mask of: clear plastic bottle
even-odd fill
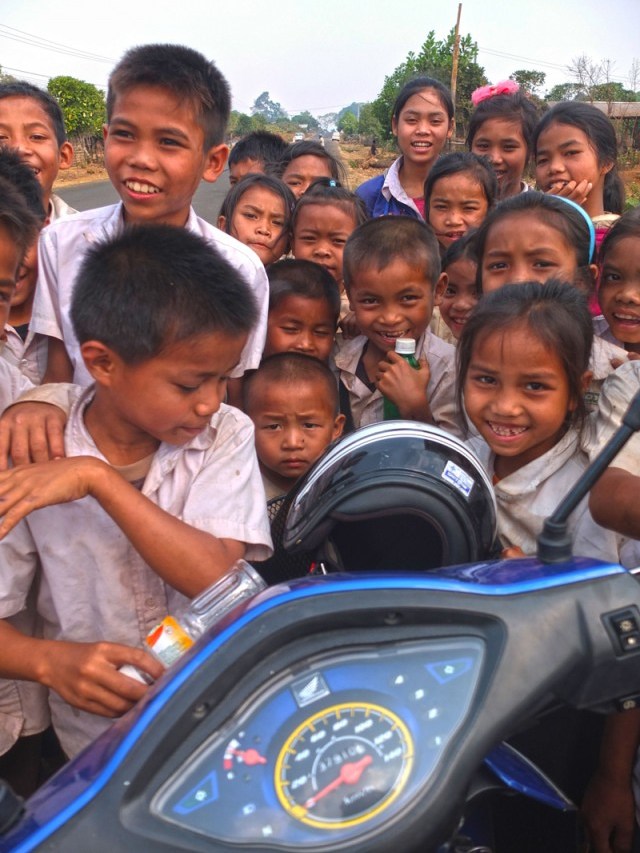
[[[225,575],[193,599],[182,613],[177,616],[168,615],[146,636],[145,644],[154,656],[167,668],[173,663],[211,626],[242,601],[256,594],[266,587],[265,581],[251,565],[243,560],[238,560]],[[126,664],[118,670],[127,676],[150,683],[149,677],[134,666]]]
[[[395,352],[403,357],[413,369],[419,369],[419,363],[415,357],[416,341],[410,338],[397,338],[395,345]],[[394,402],[384,398],[383,403],[383,420],[396,420],[401,418],[400,412]]]

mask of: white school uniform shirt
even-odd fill
[[[74,283],[86,250],[91,246],[116,236],[124,228],[123,205],[119,204],[82,212],[47,227],[41,234],[38,252],[38,281],[30,328],[35,333],[59,339],[63,341],[74,368],[73,382],[85,386],[93,381],[83,362],[78,342],[71,324],[70,311]],[[257,368],[261,360],[266,334],[268,303],[268,283],[264,267],[256,254],[237,240],[204,221],[191,209],[186,229],[207,239],[233,267],[239,271],[253,292],[258,306],[259,320],[250,333],[241,355],[240,362],[231,375],[235,377],[242,376],[245,370]]]
[[[188,600],[164,582],[143,560],[116,524],[91,496],[77,501],[38,509],[17,525],[0,544],[0,567],[10,567],[11,571],[0,570],[0,619],[21,612],[37,572],[41,572],[37,606],[44,638],[77,642],[110,641],[140,648],[146,635],[169,613],[178,613]],[[214,536],[247,542],[246,560],[264,560],[273,553],[265,497],[255,452],[253,423],[241,411],[222,404],[207,429],[183,446],[161,444],[154,456],[141,492],[166,512]],[[51,690],[49,701],[54,726],[66,755],[74,755],[107,728],[113,721],[72,708]],[[71,410],[65,434],[66,456],[88,455],[103,458],[84,426],[83,411],[92,398],[92,387],[82,392]]]
[[[576,430],[569,430],[551,450],[494,484],[497,507],[499,537],[504,547],[519,546],[526,555],[536,555],[537,537],[542,530],[544,520],[553,512],[581,475],[589,463],[587,454],[582,448]],[[617,563],[622,537],[597,525],[588,511],[588,497],[583,499],[569,518],[568,528],[573,540],[573,553],[577,556],[589,557]],[[493,478],[495,457],[485,441],[480,437],[469,439],[469,445],[479,458],[491,478]]]
[[[432,417],[436,425],[458,436],[462,435],[461,421],[458,415],[455,397],[455,348],[443,341],[427,330],[416,343],[415,359],[426,358],[430,371],[430,376],[426,391]],[[373,391],[355,374],[368,339],[363,334],[352,339],[343,341],[334,359],[340,375],[340,379],[348,391],[352,417],[356,428],[383,420],[383,396],[377,388]]]

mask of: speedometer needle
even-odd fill
[[[229,750],[229,754],[236,756],[242,760],[246,765],[267,764],[267,759],[260,755],[257,750],[250,748],[246,750],[239,750],[235,749]]]
[[[371,755],[366,755],[357,762],[343,764],[337,777],[314,796],[309,798],[305,804],[305,808],[309,809],[316,805],[318,801],[337,788],[342,784],[355,784],[359,781],[363,771],[372,763],[373,759]]]

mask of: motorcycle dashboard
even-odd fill
[[[486,651],[484,641],[476,636],[449,638],[428,638],[385,645],[365,645],[319,654],[275,674],[193,752],[153,795],[150,806],[156,818],[209,839],[230,843],[297,849],[335,845],[372,834],[398,820],[426,789],[446,755],[449,743],[470,714]]]

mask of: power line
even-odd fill
[[[0,37],[21,43],[37,47],[41,49],[92,61],[114,64],[116,60],[111,58],[81,50],[28,33],[9,26],[0,24]]]

